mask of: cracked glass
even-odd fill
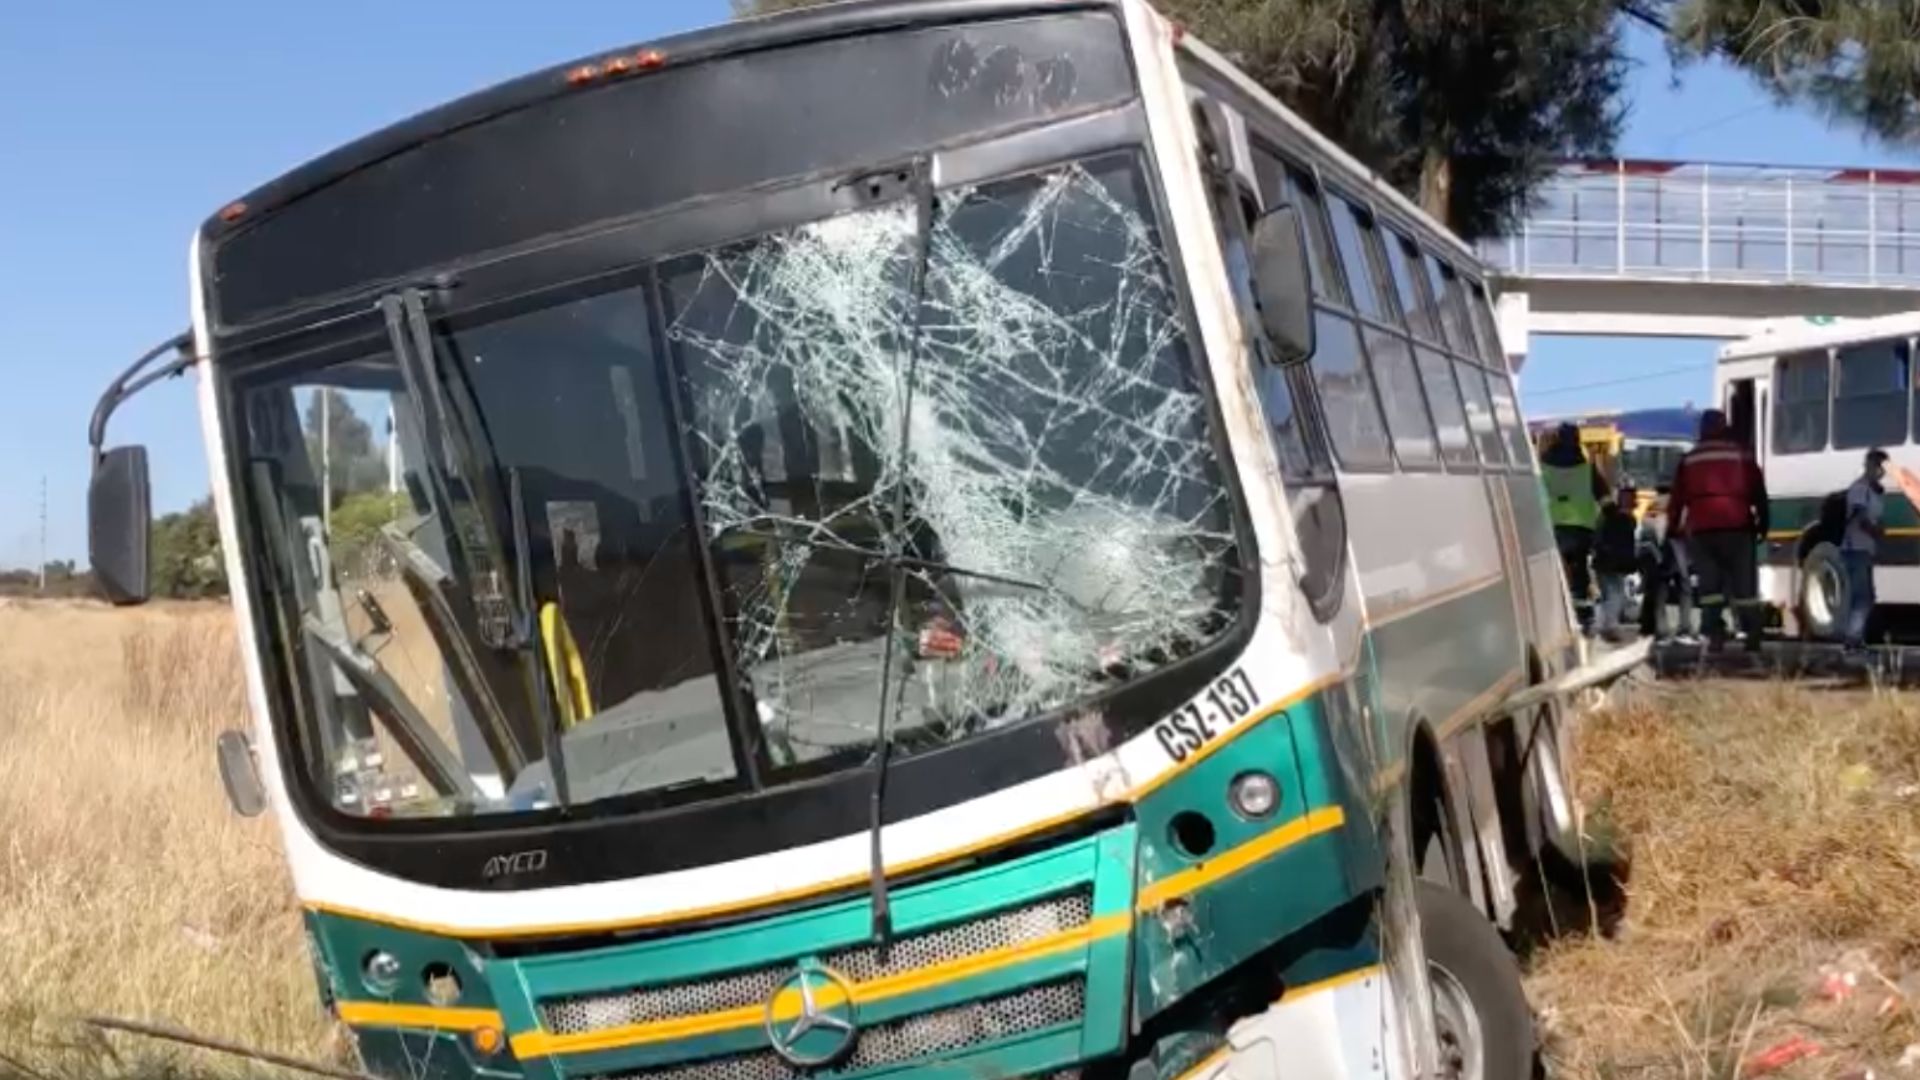
[[[1238,592],[1231,512],[1161,240],[1148,215],[1145,180],[1129,154],[938,192],[924,239],[913,199],[881,205],[679,260],[663,269],[670,340],[685,380],[705,528],[720,575],[726,638],[773,763],[797,765],[873,745],[887,652],[893,650],[895,739],[906,750],[941,744],[1077,702],[1192,653],[1229,626]],[[891,618],[891,566],[902,574],[899,619]],[[916,290],[915,263],[925,243],[925,287]]]

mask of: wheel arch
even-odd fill
[[[1480,854],[1462,796],[1447,766],[1439,733],[1425,717],[1417,713],[1409,717],[1405,760],[1407,764],[1403,782],[1410,841],[1415,862],[1414,877],[1422,877],[1424,855],[1436,829],[1445,829],[1447,870],[1451,885],[1484,911],[1487,901],[1480,865]]]

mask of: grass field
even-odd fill
[[[164,1021],[285,1052],[320,1058],[338,1053],[317,1006],[309,961],[271,822],[231,814],[219,786],[212,747],[218,730],[243,724],[247,712],[228,607],[212,605],[158,605],[128,613],[79,602],[38,604],[0,600],[0,1056],[0,1074],[30,1069],[51,1079],[168,1075],[175,1067],[205,1067],[205,1057],[115,1035],[112,1049],[66,1018],[87,1012]]]
[[[1631,845],[1625,916],[1612,938],[1563,935],[1529,957],[1528,986],[1545,1022],[1552,1072],[1581,1079],[1734,1078],[1746,1063],[1795,1034],[1817,1044],[1820,1052],[1776,1074],[1788,1077],[1896,1076],[1902,1052],[1920,1032],[1920,930],[1920,706],[1902,696],[1773,684],[1660,687],[1586,724],[1579,786],[1587,802],[1625,830]],[[165,604],[127,613],[79,603],[0,602],[0,1072],[58,1080],[189,1076],[233,1069],[204,1054],[116,1035],[111,1048],[69,1019],[89,1012],[160,1021],[300,1057],[343,1061],[341,1040],[320,1015],[272,824],[232,816],[219,789],[211,746],[217,730],[244,722],[245,703],[227,608]],[[1822,966],[1845,962],[1858,976],[1848,1001],[1821,999]]]

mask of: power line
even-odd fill
[[[1697,373],[1712,368],[1716,362],[1709,361],[1704,363],[1695,362],[1678,369],[1586,383],[1529,392],[1528,397],[1540,397],[1656,380]]]
[[[44,594],[46,590],[47,550],[47,479],[43,473],[40,489],[39,542],[39,592]]]
[[[1648,3],[1626,0],[1619,8],[1622,14],[1665,35],[1671,32],[1670,24],[1665,17],[1655,12]]]

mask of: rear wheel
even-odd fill
[[[1514,957],[1492,924],[1467,899],[1448,889],[1421,880],[1415,886],[1424,947],[1428,964],[1441,1075],[1446,1080],[1530,1080],[1536,1046],[1532,1020]]]
[[[1820,542],[1811,546],[1802,557],[1797,611],[1802,634],[1812,639],[1826,641],[1838,640],[1843,631],[1848,593],[1844,567],[1837,548],[1832,543]]]

